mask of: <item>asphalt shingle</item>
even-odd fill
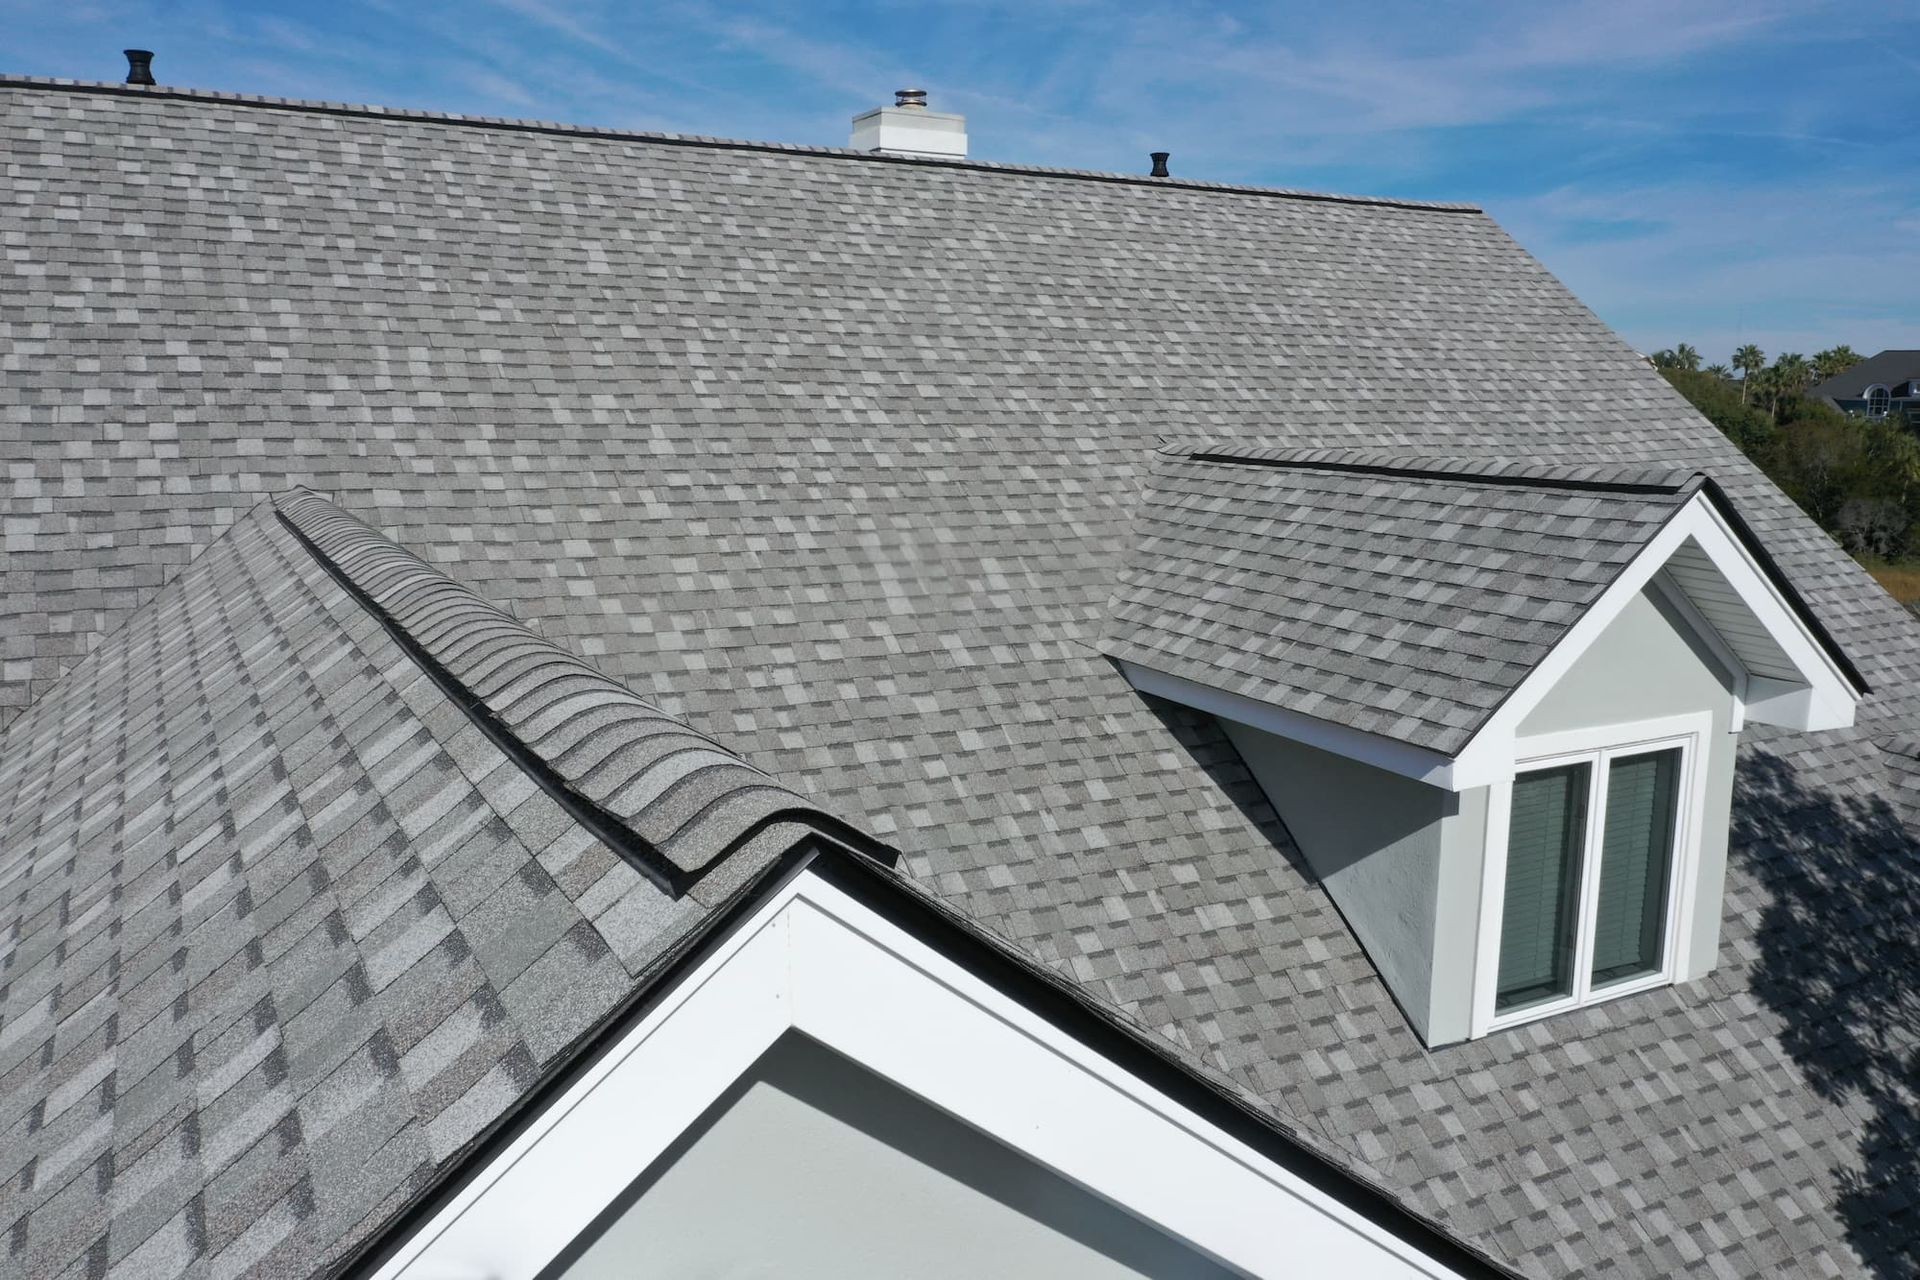
[[[1914,622],[1490,219],[1475,211],[664,139],[7,82],[1,84],[0,459],[9,493],[0,594],[0,699],[15,717],[0,765],[0,1098],[43,1100],[53,1071],[80,1072],[101,1006],[68,1003],[91,982],[121,1004],[114,1131],[0,1115],[0,1266],[28,1275],[123,1258],[186,1210],[156,1201],[133,1239],[102,1239],[94,1160],[105,1142],[161,1150],[199,1108],[149,1079],[257,1004],[248,944],[269,972],[308,1174],[213,1261],[337,1257],[435,1165],[397,1056],[470,1001],[486,969],[445,940],[423,960],[439,1019],[393,1030],[336,892],[362,899],[417,856],[456,926],[534,855],[631,972],[683,911],[598,847],[530,849],[508,820],[539,788],[429,708],[437,695],[379,630],[306,570],[272,572],[331,602],[330,621],[275,621],[241,586],[237,544],[286,546],[247,514],[258,496],[310,485],[675,720],[895,844],[928,889],[1257,1098],[1273,1117],[1531,1275],[1894,1274],[1916,1246],[1911,1009],[1916,855],[1875,739],[1914,723]],[[1420,1045],[1216,726],[1132,692],[1098,650],[1147,459],[1165,439],[1710,473],[1874,686],[1857,733],[1747,735],[1719,967],[1709,978],[1434,1053]],[[459,806],[410,837],[387,799],[443,756],[493,816],[468,829]],[[227,818],[259,755],[280,758],[313,846],[275,831],[275,800],[241,833]],[[367,1034],[342,1058],[297,1033],[295,1004]],[[528,733],[561,733],[587,697],[529,712]],[[51,1189],[25,1171],[58,1151],[65,1181]],[[257,874],[252,912],[216,915]],[[577,947],[521,974],[565,974]],[[137,652],[144,682],[112,681]],[[121,896],[87,917],[102,882]]]
[[[417,672],[263,504],[246,516],[0,736],[0,1135],[1,1275],[46,1276],[97,1250],[113,1275],[311,1273],[323,1258],[379,1225],[393,1198],[499,1114],[571,1040],[619,1002],[650,955],[697,916],[617,858],[594,863],[623,897],[659,900],[605,937],[455,762],[450,743],[426,728],[403,696]],[[504,926],[488,909],[511,885],[538,891]],[[495,749],[466,739],[457,748],[471,767]],[[505,867],[488,894],[479,867]],[[528,1000],[530,970],[551,975]],[[576,861],[600,846],[572,841]]]
[[[1329,452],[1207,451],[1184,446],[1162,450],[1149,476],[1103,644],[1112,656],[1448,755],[1455,755],[1671,517],[1700,490],[1702,476],[1615,469],[1519,468]]]

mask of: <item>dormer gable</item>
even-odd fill
[[[1749,721],[1809,731],[1849,726],[1866,685],[1712,480],[1699,472],[1506,464],[1339,451],[1165,448],[1155,460],[1103,645],[1135,688],[1218,718],[1417,1030],[1435,1045],[1709,971],[1717,946],[1736,733]]]

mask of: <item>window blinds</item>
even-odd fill
[[[1593,951],[1592,983],[1595,987],[1658,971],[1662,965],[1680,753],[1677,748],[1612,760],[1609,766]]]
[[[1519,775],[1513,788],[1495,1009],[1503,1011],[1570,993],[1580,867],[1590,775],[1588,763],[1575,764]]]

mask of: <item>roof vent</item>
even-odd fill
[[[154,53],[148,50],[128,49],[123,51],[128,60],[129,67],[125,82],[129,84],[150,86],[156,84],[151,68]]]
[[[1167,162],[1170,158],[1170,153],[1165,151],[1150,152],[1152,167],[1149,176],[1163,178],[1170,176]]]
[[[855,150],[909,156],[961,159],[967,156],[967,140],[964,115],[931,112],[927,107],[927,92],[923,89],[896,90],[895,105],[871,110],[853,118],[850,146]]]

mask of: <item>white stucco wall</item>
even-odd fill
[[[698,1276],[833,1280],[854,1276],[910,1276],[932,1280],[970,1280],[981,1275],[1023,1280],[1069,1276],[1103,1280],[1148,1276],[1218,1278],[1234,1275],[1184,1245],[806,1038],[792,1032],[775,1045],[687,1138],[664,1156],[601,1235],[559,1273],[567,1280],[677,1280]]]
[[[1466,1039],[1471,1032],[1489,788],[1452,793],[1235,722],[1220,721],[1417,1032],[1434,1046]],[[1683,979],[1711,970],[1718,952],[1736,739],[1731,730],[1732,680],[1684,620],[1653,593],[1643,593],[1630,603],[1521,724],[1518,756],[1525,757],[1529,736],[1708,711],[1714,724],[1703,747],[1706,799],[1689,928],[1690,948],[1678,968]]]
[[[1458,798],[1440,789],[1235,722],[1221,723],[1319,879],[1331,895],[1415,1028],[1426,1037],[1431,1019],[1434,944],[1437,931],[1450,926],[1441,920],[1442,821],[1457,810]]]
[[[1705,808],[1698,849],[1692,919],[1686,932],[1692,943],[1678,968],[1681,979],[1699,977],[1714,967],[1722,915],[1737,737],[1732,731],[1733,689],[1731,678],[1683,619],[1653,593],[1643,592],[1619,615],[1520,726],[1521,754],[1525,755],[1527,736],[1704,711],[1713,713],[1713,728],[1703,746],[1705,773]]]

